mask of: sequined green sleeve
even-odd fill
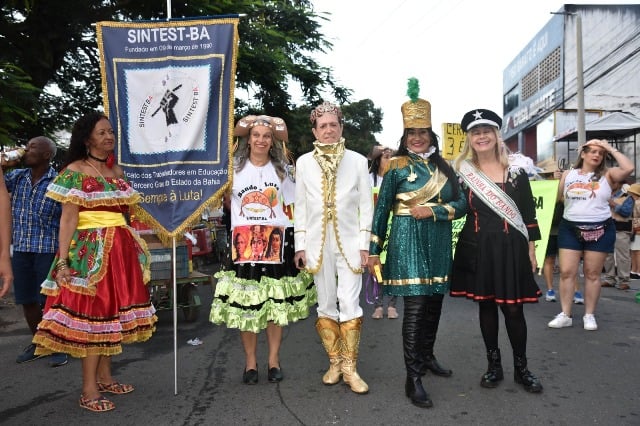
[[[434,221],[451,221],[460,218],[466,214],[467,204],[464,194],[458,182],[449,180],[445,186],[445,191],[448,195],[449,201],[438,206],[433,206],[432,210],[435,216]],[[457,186],[458,194],[457,198],[453,200],[454,186]]]
[[[369,255],[380,255],[383,250],[385,239],[387,235],[387,228],[389,224],[389,216],[393,208],[393,204],[395,199],[397,180],[397,175],[398,169],[392,167],[384,176],[379,192],[377,202],[375,207],[372,226],[371,239],[369,250]]]

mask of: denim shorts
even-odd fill
[[[560,222],[558,230],[558,248],[580,251],[589,251],[609,253],[613,253],[616,239],[616,231],[614,223],[612,219],[602,222],[572,222],[568,221],[563,218]],[[575,225],[595,225],[605,223],[605,231],[603,236],[596,241],[583,242],[579,240],[575,230]]]
[[[20,252],[14,251],[12,257],[12,264],[14,279],[14,287],[15,303],[20,305],[37,303],[44,307],[46,296],[40,293],[41,285],[46,278],[51,267],[55,257],[55,253],[42,253]]]

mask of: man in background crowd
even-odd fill
[[[36,333],[38,325],[42,318],[45,296],[40,293],[40,286],[45,279],[52,264],[58,245],[58,235],[62,205],[45,196],[48,185],[57,175],[50,163],[56,155],[56,145],[48,137],[40,136],[32,139],[28,142],[22,162],[25,168],[19,168],[8,171],[4,177],[11,201],[12,217],[13,254],[11,262],[15,278],[14,291],[16,304],[22,305],[24,316],[32,335]],[[30,362],[43,356],[35,354],[35,345],[30,343],[16,359],[17,363]],[[67,361],[67,354],[56,353],[50,356],[50,366],[55,367],[65,365]],[[2,163],[2,169],[18,166],[20,160]]]

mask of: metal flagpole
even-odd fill
[[[176,241],[175,236],[172,239],[172,270],[173,284],[172,282],[173,292],[172,296],[173,300],[173,335],[174,357],[174,395],[178,394],[177,367],[177,294],[176,261]],[[171,0],[167,0],[167,22],[172,18],[172,13]]]
[[[174,395],[177,395],[178,391],[177,384],[177,291],[176,258],[176,238],[177,237],[173,236],[172,241],[172,272],[173,281],[172,285],[173,289],[172,299],[173,309],[173,333],[174,355]]]

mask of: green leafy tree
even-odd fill
[[[37,96],[40,92],[36,87],[31,84],[30,79],[22,70],[13,65],[5,63],[0,63],[0,146],[14,146],[17,142],[12,136],[22,127],[23,123],[30,123],[35,121],[35,115],[32,111],[26,110],[22,107],[21,98]]]
[[[379,133],[382,129],[381,123],[383,114],[380,108],[375,108],[373,101],[369,99],[365,99],[354,103],[347,104],[342,107],[345,122],[343,134],[347,147],[364,155],[368,155],[372,148],[377,142],[374,133]]]
[[[382,130],[381,122],[384,115],[380,108],[376,108],[370,98],[341,106],[344,117],[343,137],[347,148],[367,156],[377,142],[374,135]],[[290,141],[288,147],[294,158],[312,150],[315,139],[312,133],[309,118],[311,107],[307,106],[300,106],[289,113],[287,122]]]
[[[120,21],[166,19],[166,2],[147,0],[6,0],[0,4],[0,63],[14,63],[29,76],[34,87],[42,91],[20,97],[12,107],[19,111],[32,111],[37,119],[33,122],[26,117],[21,119],[19,128],[11,126],[8,136],[15,139],[25,139],[36,134],[52,135],[55,131],[69,126],[85,111],[98,108],[102,105],[99,63],[94,22],[114,20]],[[321,93],[329,93],[342,104],[349,99],[350,91],[336,83],[330,68],[319,65],[312,55],[328,51],[332,46],[319,31],[321,21],[327,18],[322,14],[317,14],[310,0],[253,1],[245,0],[192,0],[172,3],[171,18],[202,17],[229,14],[247,14],[239,23],[240,43],[237,66],[236,83],[239,98],[247,99],[236,102],[238,116],[255,108],[267,114],[289,119],[288,112],[294,107],[289,90],[290,83],[300,85],[306,103],[315,104],[322,99]],[[239,96],[243,91],[248,96]]]

